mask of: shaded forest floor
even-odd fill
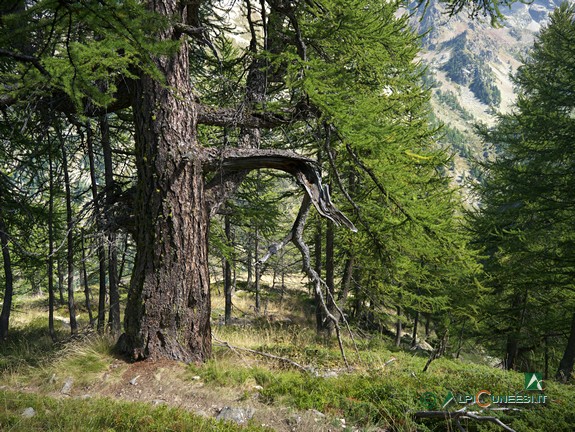
[[[414,417],[415,412],[439,409],[450,391],[457,398],[445,410],[453,411],[464,409],[486,416],[495,416],[516,431],[563,431],[575,429],[575,387],[548,381],[545,385],[546,404],[496,405],[483,409],[472,403],[459,403],[458,397],[486,390],[495,395],[534,395],[525,390],[524,374],[504,371],[489,365],[479,351],[468,349],[462,359],[442,358],[433,361],[427,372],[423,372],[429,353],[393,347],[390,339],[376,334],[354,335],[358,350],[347,335],[344,342],[351,368],[345,368],[336,341],[316,337],[307,291],[268,291],[262,302],[262,314],[253,313],[253,293],[237,292],[235,298],[236,307],[232,326],[222,324],[223,306],[219,295],[214,295],[213,314],[214,358],[205,365],[187,365],[169,361],[129,363],[114,353],[112,339],[87,330],[80,337],[69,339],[63,306],[58,310],[60,343],[53,344],[47,334],[46,299],[25,297],[16,299],[10,340],[0,347],[0,430],[20,431],[39,430],[189,430],[238,430],[237,423],[216,421],[216,417],[246,421],[241,428],[248,430],[305,431],[399,431],[456,430],[456,425],[441,419],[422,420]],[[460,423],[467,430],[504,430],[494,424],[465,420]],[[301,366],[255,353],[250,350],[287,359]]]

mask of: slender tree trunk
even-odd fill
[[[549,344],[548,337],[546,334],[544,337],[544,379],[547,380],[549,376]]]
[[[230,324],[231,320],[232,308],[232,282],[231,265],[229,259],[226,258],[224,265],[224,283],[225,305],[225,323],[226,325]],[[224,229],[227,241],[230,246],[231,244],[231,227],[229,215],[226,214],[224,218]]]
[[[91,327],[93,323],[93,316],[91,306],[91,298],[90,300],[91,295],[88,278],[86,261],[85,246],[85,234],[82,228],[81,237],[82,261],[82,272],[84,285],[85,303],[89,318],[89,323]]]
[[[571,379],[572,374],[575,361],[575,314],[573,314],[570,331],[569,337],[567,343],[563,356],[560,362],[558,370],[556,376],[557,379],[563,382],[566,382]]]
[[[516,364],[518,352],[518,342],[514,334],[510,334],[507,338],[505,358],[504,359],[504,368],[507,370],[513,370],[516,368]]]
[[[252,286],[253,273],[252,252],[252,248],[251,241],[252,240],[248,239],[247,252],[247,278],[246,285],[248,290],[250,290]]]
[[[187,362],[206,361],[211,355],[210,303],[208,264],[208,206],[204,194],[204,181],[201,164],[204,154],[197,141],[196,131],[197,109],[189,75],[188,45],[184,39],[175,55],[154,59],[158,70],[165,78],[165,85],[143,74],[135,84],[133,106],[135,127],[136,161],[138,175],[135,200],[136,256],[125,315],[125,332],[118,343],[120,350],[127,353],[134,359],[152,358],[169,358]],[[191,1],[181,10],[181,2],[174,0],[148,3],[156,11],[172,19],[185,21],[186,8],[193,8]],[[174,28],[166,27],[159,36],[158,40],[173,40],[176,34]]]
[[[74,252],[73,229],[74,225],[72,209],[70,181],[68,169],[68,159],[64,141],[62,138],[61,145],[62,159],[66,200],[67,240],[67,283],[68,305],[70,320],[71,333],[76,334],[78,330],[76,315],[74,296]]]
[[[108,250],[108,268],[109,298],[110,302],[109,319],[110,329],[113,335],[119,335],[121,330],[120,313],[120,299],[118,281],[118,265],[116,241],[116,233],[114,228],[108,220],[107,238]],[[109,211],[113,203],[113,196],[112,192],[114,187],[112,155],[108,117],[105,115],[100,118],[100,123],[101,139],[104,159],[106,195],[106,209]]]
[[[100,204],[95,167],[95,160],[93,146],[93,134],[90,125],[87,126],[87,147],[90,170],[91,190],[94,203],[94,209],[96,220],[96,225],[98,233],[96,237],[97,241],[96,251],[98,258],[99,281],[98,302],[98,314],[97,331],[102,334],[105,329],[105,317],[107,292],[106,281],[106,258],[103,235],[104,235],[103,223]]]
[[[426,339],[429,338],[431,329],[431,317],[429,313],[426,313],[425,316],[425,335]]]
[[[416,311],[415,313],[413,329],[412,336],[412,341],[411,346],[414,347],[416,346],[417,342],[417,335],[419,320],[419,311]]]
[[[55,302],[54,283],[54,229],[53,225],[54,213],[54,188],[52,151],[50,147],[49,152],[49,198],[48,221],[48,260],[47,264],[48,280],[48,296],[49,310],[48,314],[49,320],[49,333],[53,342],[57,341],[54,325],[54,306]]]
[[[258,263],[259,257],[259,229],[256,223],[255,232],[254,250],[255,266],[255,309],[256,313],[260,313],[260,291],[261,267]]]
[[[320,219],[316,223],[315,247],[314,258],[315,262],[314,269],[321,278],[322,272],[322,243],[323,239],[322,232],[322,223]],[[323,332],[324,328],[324,313],[321,306],[321,301],[320,297],[317,292],[314,291],[314,306],[316,322],[316,332],[318,335]]]
[[[64,293],[64,274],[62,266],[62,262],[61,258],[57,258],[57,269],[58,283],[59,297],[59,301],[60,305],[61,305],[65,304]]]
[[[400,306],[396,306],[397,317],[396,324],[396,329],[395,346],[399,347],[401,344],[402,329],[401,314],[401,308]]]
[[[460,356],[462,350],[465,332],[465,322],[463,322],[462,325],[459,336],[458,347],[457,349],[455,358],[459,360]]]
[[[126,262],[126,258],[128,249],[128,234],[126,233],[124,237],[123,245],[122,248],[122,252],[118,274],[118,283],[119,285],[123,277]]]
[[[8,338],[9,324],[13,294],[13,280],[12,265],[9,248],[9,235],[2,210],[0,207],[0,246],[2,250],[3,263],[5,279],[5,285],[2,310],[0,314],[0,340],[5,340]],[[0,202],[2,201],[2,197],[0,195]]]
[[[329,311],[333,316],[336,310],[335,299],[335,285],[334,278],[335,280],[334,251],[334,226],[333,222],[328,220],[327,222],[326,239],[326,254],[325,252],[326,260],[326,303]],[[328,337],[332,336],[335,329],[335,324],[332,320],[327,320],[326,325],[326,330]]]

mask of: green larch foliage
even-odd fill
[[[573,149],[575,134],[575,9],[564,2],[551,16],[548,26],[541,31],[530,54],[515,76],[515,82],[518,88],[518,98],[511,113],[500,116],[497,125],[491,130],[482,130],[486,141],[497,146],[500,154],[496,161],[485,165],[485,183],[478,189],[481,205],[475,219],[475,229],[479,240],[484,243],[489,257],[485,265],[491,277],[493,294],[484,306],[489,321],[496,324],[498,337],[492,339],[493,345],[500,350],[511,340],[518,344],[520,363],[515,367],[525,367],[535,362],[542,365],[544,353],[544,340],[550,345],[563,347],[575,304],[572,275],[575,268],[573,220],[575,216],[575,197],[574,193],[575,153]],[[553,365],[559,360],[555,356]]]

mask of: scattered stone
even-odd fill
[[[36,415],[36,411],[31,407],[27,407],[22,413],[21,416],[24,418],[31,418],[35,416]]]
[[[219,413],[215,419],[220,420],[232,421],[238,424],[243,424],[252,418],[255,413],[255,409],[251,408],[235,408],[225,406]]]
[[[72,388],[73,384],[74,381],[72,377],[67,377],[69,378],[66,378],[65,382],[61,390],[61,393],[67,395],[69,395]]]
[[[431,352],[433,351],[433,347],[428,343],[426,341],[422,340],[423,341],[419,341],[410,349],[413,351],[427,352]]]
[[[285,420],[288,425],[293,427],[296,426],[300,425],[302,422],[302,418],[300,415],[294,414]]]
[[[314,416],[323,418],[324,416],[325,418],[325,414],[324,414],[317,410],[313,409],[309,410]]]
[[[138,375],[132,379],[129,383],[134,386],[137,385],[137,381],[140,377],[140,375]]]

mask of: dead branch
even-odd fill
[[[310,373],[310,369],[305,367],[290,359],[284,357],[278,356],[264,352],[251,349],[234,346],[225,341],[222,341],[212,335],[212,338],[222,346],[224,346],[233,351],[243,351],[262,356],[283,362],[291,365],[307,373]]]
[[[414,417],[422,419],[426,418],[429,419],[436,419],[453,420],[461,431],[466,431],[460,423],[460,419],[469,419],[481,422],[490,422],[496,424],[508,432],[516,432],[515,430],[508,426],[499,419],[497,417],[480,415],[480,413],[465,410],[465,408],[457,411],[422,411],[413,413]]]
[[[321,305],[327,319],[331,320],[334,324],[341,354],[347,369],[349,365],[341,337],[341,330],[337,319],[330,311],[323,296],[322,287],[327,288],[326,284],[312,267],[309,248],[303,239],[303,232],[305,223],[309,210],[311,198],[307,194],[304,198],[297,217],[292,229],[292,240],[302,255],[303,269],[312,283],[314,288],[315,293],[320,300]]]
[[[442,337],[442,338],[437,346],[431,353],[426,364],[423,369],[422,372],[426,372],[428,368],[432,362],[433,361],[441,356],[444,352],[447,344],[448,334],[448,330],[447,328]]]
[[[331,220],[338,225],[344,225],[356,233],[357,230],[351,221],[337,209],[331,200],[328,185],[322,185],[319,167],[315,161],[290,151],[271,149],[240,148],[226,149],[211,157],[204,167],[208,171],[217,171],[213,178],[206,186],[207,191],[217,186],[221,189],[222,182],[228,182],[233,183],[234,177],[239,173],[264,168],[277,169],[293,175],[298,182],[304,189],[320,215]],[[212,206],[210,213],[215,213],[221,204],[216,197],[212,197]]]

